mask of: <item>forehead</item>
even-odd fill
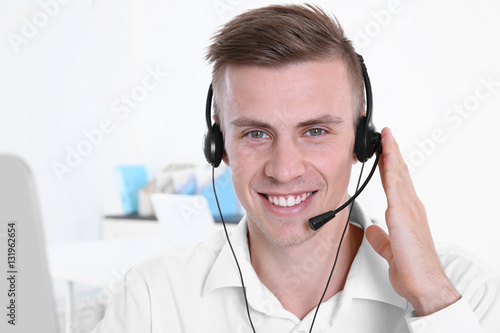
[[[320,115],[329,114],[347,121],[352,121],[353,117],[351,94],[347,69],[343,61],[339,60],[319,60],[306,62],[294,63],[279,67],[267,67],[251,65],[228,65],[225,71],[223,81],[224,97],[223,118],[230,119],[241,117],[251,117],[264,118],[268,120],[283,120],[292,117],[300,121]]]

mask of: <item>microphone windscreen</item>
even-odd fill
[[[333,211],[329,211],[309,219],[309,225],[312,230],[317,230],[320,228],[329,221],[335,217],[336,213]]]

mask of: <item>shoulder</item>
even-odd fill
[[[444,243],[437,243],[436,247],[441,263],[446,271],[450,273],[451,276],[458,275],[462,276],[467,279],[471,279],[497,275],[497,273],[488,265],[475,255],[460,247],[455,245]]]
[[[176,326],[179,322],[180,314],[190,313],[191,309],[202,309],[201,295],[208,275],[213,264],[226,243],[224,233],[216,232],[205,241],[191,246],[166,250],[151,257],[132,267],[122,279],[120,284],[111,289],[111,300],[108,306],[105,317],[95,332],[151,332],[153,327],[161,327],[158,331],[181,331]]]
[[[500,274],[492,269],[481,260],[474,255],[458,247],[454,246],[440,244],[436,247],[443,267],[450,281],[464,298],[480,323],[484,332],[499,332],[500,324],[498,317],[498,313],[500,313]]]
[[[448,244],[437,244],[436,248],[442,265],[449,279],[458,291],[467,298],[475,298],[482,294],[491,293],[500,294],[500,273],[496,272],[479,258],[471,253],[457,246]]]

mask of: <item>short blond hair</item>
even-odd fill
[[[236,17],[221,27],[214,35],[205,57],[208,62],[213,65],[212,80],[214,95],[214,118],[216,122],[222,121],[221,108],[224,104],[224,96],[223,77],[227,66],[233,64],[252,65],[275,68],[292,63],[328,59],[341,59],[345,63],[348,73],[352,96],[352,101],[354,116],[354,127],[365,111],[365,103],[363,77],[358,57],[351,42],[344,34],[343,29],[336,18],[327,14],[317,6],[306,4],[304,5],[273,5],[248,11]]]

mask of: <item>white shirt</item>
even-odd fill
[[[101,323],[95,328],[94,332],[109,333],[120,332],[141,333],[180,332],[193,333],[252,332],[247,316],[240,280],[233,257],[222,231],[196,246],[162,253],[131,269],[124,279],[124,286],[113,298]],[[365,236],[351,267],[343,290],[322,304],[314,325],[314,332],[374,332],[387,333],[420,332],[453,333],[500,332],[500,275],[492,273],[472,259],[459,253],[456,249],[446,248],[439,252],[445,271],[456,288],[462,295],[462,299],[442,310],[427,317],[414,317],[411,305],[394,291],[389,281],[387,262],[373,251]],[[257,333],[308,332],[315,308],[302,320],[283,308],[278,300],[260,281],[251,265],[247,240],[247,225],[245,217],[230,237],[239,261],[246,287],[251,316]],[[351,222],[365,229],[372,223],[355,204]],[[315,265],[332,265],[321,256],[320,250],[304,269],[314,270]],[[283,277],[290,280],[297,277]]]

